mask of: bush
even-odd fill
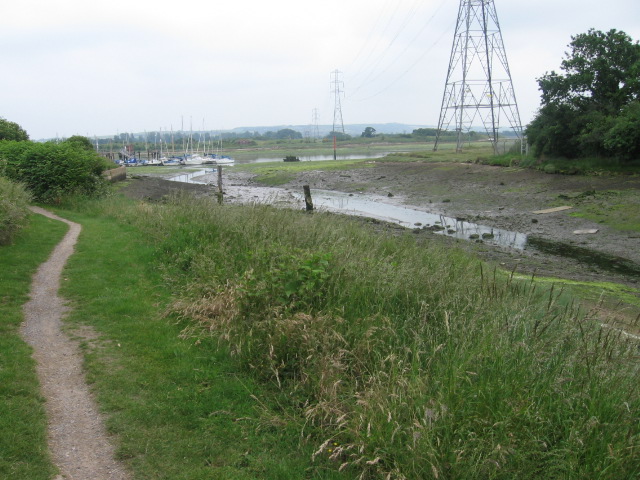
[[[12,180],[23,183],[31,192],[36,200],[48,203],[59,203],[62,197],[76,194],[85,195],[94,195],[102,191],[104,183],[101,173],[106,167],[105,163],[95,152],[84,149],[81,145],[71,142],[65,142],[58,144],[51,142],[44,143],[24,142],[0,142],[0,157],[5,160],[5,175]]]
[[[12,182],[6,178],[0,176],[0,245],[4,245],[10,243],[18,230],[23,226],[29,212],[28,207],[31,197],[27,191],[22,185]]]

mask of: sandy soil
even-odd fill
[[[48,417],[48,442],[53,460],[60,472],[55,480],[125,480],[129,478],[122,465],[114,460],[114,450],[103,424],[102,419],[84,378],[82,367],[82,356],[77,344],[69,339],[61,330],[61,320],[68,310],[58,292],[62,271],[67,260],[72,253],[81,229],[79,224],[62,219],[42,209],[34,207],[32,211],[69,224],[70,229],[45,263],[41,265],[33,279],[30,300],[23,308],[25,317],[21,330],[23,337],[33,348],[43,395],[46,400],[45,406]]]
[[[471,251],[481,257],[522,273],[590,281],[611,281],[637,287],[640,283],[640,232],[620,232],[606,225],[571,215],[572,210],[541,215],[532,212],[564,203],[563,198],[571,199],[585,192],[625,191],[640,198],[640,176],[581,176],[551,175],[528,169],[496,167],[474,164],[402,163],[377,160],[369,163],[366,168],[326,172],[319,170],[298,173],[296,178],[277,189],[268,189],[258,184],[250,174],[229,168],[224,169],[225,202],[248,202],[279,198],[285,202],[292,200],[291,192],[302,193],[302,185],[310,185],[312,190],[317,189],[374,195],[388,203],[410,207],[422,211],[441,214],[511,231],[523,233],[532,238],[550,242],[552,247],[568,247],[572,252],[559,254],[536,248],[517,250],[496,247],[482,242],[455,241],[457,246]],[[135,198],[160,199],[170,190],[179,188],[202,195],[213,195],[213,186],[186,184],[176,187],[177,183],[142,175],[135,180],[123,191]],[[596,229],[597,234],[577,235],[574,231]],[[614,208],[616,199],[612,197],[601,209]],[[435,234],[423,229],[418,234],[435,238]],[[212,175],[201,178],[212,183],[217,179]],[[640,208],[635,214],[635,222],[640,224]],[[626,272],[620,271],[619,266],[629,267]]]

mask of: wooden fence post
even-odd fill
[[[218,203],[221,204],[223,203],[223,196],[222,175],[222,166],[217,166],[217,171],[218,183],[217,181],[218,189],[217,195],[218,201]]]
[[[311,194],[309,185],[304,185],[303,187],[305,199],[306,209],[306,211],[313,211],[314,209]]]

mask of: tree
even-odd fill
[[[438,130],[435,128],[417,128],[419,129],[414,129],[412,132],[413,135],[421,137],[434,136],[434,138],[437,134]]]
[[[340,132],[332,131],[325,137],[327,140],[331,140],[335,137],[337,141],[346,141],[351,139],[351,136],[345,133]]]
[[[376,129],[372,127],[366,127],[362,134],[361,133],[361,137],[366,138],[372,138],[374,137],[376,133]]]
[[[82,136],[78,135],[74,135],[65,140],[64,143],[69,143],[67,144],[73,145],[85,150],[92,151],[94,150],[94,146],[89,138]]]
[[[606,33],[592,29],[587,33],[574,36],[569,46],[571,50],[561,64],[562,75],[553,71],[538,79],[542,100],[538,114],[527,128],[527,135],[536,155],[551,155],[572,158],[591,156],[607,156],[627,159],[640,150],[637,133],[621,140],[620,136],[633,132],[633,126],[637,121],[638,108],[632,106],[640,101],[640,45],[623,32],[613,29]]]
[[[0,140],[26,141],[30,139],[26,131],[20,127],[17,123],[8,121],[0,116]]]
[[[292,129],[282,129],[277,132],[276,131],[275,138],[278,139],[301,139],[303,135],[299,132]]]

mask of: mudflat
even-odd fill
[[[395,162],[382,159],[364,162],[341,170],[324,171],[318,162],[318,169],[297,172],[293,178],[273,189],[262,186],[255,174],[230,167],[224,169],[225,202],[243,203],[276,197],[278,193],[302,192],[303,184],[318,189],[374,196],[380,201],[447,216],[527,235],[529,245],[523,250],[497,247],[481,240],[464,241],[451,239],[422,228],[415,228],[414,232],[428,239],[453,243],[507,269],[522,273],[578,280],[619,283],[635,287],[640,286],[640,175],[561,175],[514,167],[499,167],[467,163]],[[175,184],[160,177],[171,174],[148,176],[141,173],[122,190],[134,198],[158,199],[177,188],[201,195],[215,195],[214,185]],[[212,175],[201,178],[206,182],[215,183],[216,179]],[[296,200],[289,196],[294,208]]]

